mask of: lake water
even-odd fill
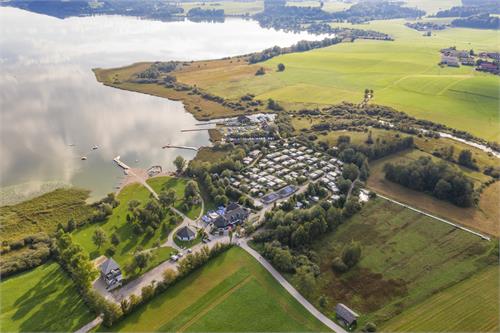
[[[162,165],[164,169],[173,169],[172,160],[179,154],[192,159],[193,152],[177,150],[162,150],[161,146],[168,143],[179,145],[198,146],[209,144],[207,132],[179,132],[184,128],[193,128],[197,121],[184,110],[182,103],[136,93],[105,87],[96,81],[91,69],[95,67],[116,67],[139,61],[209,59],[248,53],[276,45],[287,46],[303,39],[318,39],[323,37],[306,34],[294,34],[260,28],[256,22],[232,18],[223,23],[163,22],[116,16],[76,17],[63,20],[12,8],[0,8],[0,186],[4,188],[24,183],[23,191],[35,191],[45,182],[55,182],[69,184],[92,190],[92,197],[97,198],[114,189],[123,173],[113,164],[112,159],[118,155],[131,166],[147,168],[152,165]],[[88,161],[80,161],[81,156],[86,156]],[[95,145],[99,146],[97,150],[90,149]]]

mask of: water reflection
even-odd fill
[[[121,174],[111,161],[114,156],[121,155],[123,160],[131,166],[148,167],[156,163],[172,170],[172,160],[179,154],[191,159],[194,152],[184,151],[162,150],[161,146],[167,143],[194,146],[208,145],[208,134],[204,132],[179,132],[184,128],[193,128],[197,122],[191,115],[185,112],[181,103],[106,87],[96,82],[90,68],[118,66],[144,60],[181,60],[215,58],[251,52],[275,45],[287,46],[305,38],[316,39],[321,36],[300,35],[261,29],[254,21],[228,20],[222,24],[148,21],[127,17],[86,17],[61,20],[12,8],[0,8],[0,111],[1,118],[0,149],[1,187],[32,181],[61,181],[91,189],[95,198],[112,190]],[[86,156],[88,161],[80,161],[81,156]],[[96,150],[90,149],[95,145],[100,147]]]

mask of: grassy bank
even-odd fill
[[[72,281],[60,267],[57,263],[48,263],[32,270],[3,280],[0,284],[1,304],[0,327],[2,332],[67,332],[74,331],[91,321],[95,317],[84,304]]]
[[[125,331],[198,332],[202,331],[219,332],[242,332],[327,331],[327,329],[313,317],[282,288],[264,268],[243,250],[234,248],[216,258],[199,270],[194,272],[173,287],[133,313],[118,324],[112,327],[109,331]]]
[[[78,222],[85,220],[92,215],[92,208],[85,203],[90,191],[78,189],[70,188],[68,189],[59,189],[24,202],[15,205],[0,207],[0,235],[4,241],[21,239],[27,236],[40,232],[44,232],[50,234],[55,232],[59,223],[65,226],[71,218]]]

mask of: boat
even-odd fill
[[[87,160],[87,157],[86,156],[82,156],[81,159],[83,161]]]
[[[94,146],[93,145],[92,150],[97,150],[98,148],[98,146]]]

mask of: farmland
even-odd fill
[[[160,228],[151,236],[146,235],[146,233],[138,234],[134,232],[132,224],[126,222],[126,216],[128,212],[128,202],[134,199],[138,201],[143,205],[150,199],[150,192],[143,186],[139,184],[131,184],[122,189],[116,198],[121,202],[113,211],[112,215],[104,222],[87,225],[73,233],[73,239],[85,249],[90,255],[91,259],[97,258],[100,255],[104,254],[112,245],[109,240],[114,232],[120,241],[115,247],[115,253],[113,257],[123,268],[130,262],[133,254],[138,248],[147,249],[165,241],[169,231],[176,224],[178,217],[171,214],[165,218],[166,228]],[[103,229],[108,239],[105,245],[98,247],[93,243],[92,238],[94,232],[99,228]],[[171,253],[167,250],[161,249],[153,252],[153,262],[160,262],[166,260]]]
[[[420,156],[432,156],[423,152],[414,150],[404,152],[375,161],[371,165],[371,173],[368,182],[368,187],[377,192],[392,198],[401,202],[406,203],[435,215],[492,235],[500,236],[500,227],[498,224],[499,214],[497,205],[500,194],[500,184],[497,182],[486,188],[482,194],[478,207],[461,208],[444,201],[438,200],[427,194],[409,189],[385,179],[383,170],[383,166],[388,162],[397,163],[408,162],[416,159]],[[476,186],[488,179],[489,177],[477,172],[461,168],[461,170],[474,182]]]
[[[500,329],[498,314],[500,310],[498,301],[499,289],[499,272],[498,267],[491,267],[458,284],[435,295],[423,302],[409,309],[383,326],[383,330],[393,332],[448,332],[452,331],[477,332],[496,332]]]
[[[22,331],[27,332],[42,331],[67,332],[76,330],[90,321],[95,317],[84,304],[71,280],[57,263],[48,263],[35,269],[4,280],[0,283],[1,305],[2,310],[0,324],[1,332],[7,332]]]
[[[91,216],[93,210],[86,202],[90,191],[77,189],[58,189],[56,190],[12,206],[6,206],[0,207],[0,227],[2,240],[15,240],[24,238],[25,236],[34,234],[40,232],[51,233],[55,232],[59,223],[65,226],[70,218],[74,218],[77,223],[81,222]]]
[[[494,264],[499,258],[493,253],[499,250],[494,248],[495,242],[486,242],[475,236],[381,199],[375,199],[368,202],[362,211],[347,221],[336,230],[315,243],[312,249],[318,253],[320,272],[314,292],[308,297],[316,306],[321,295],[326,295],[330,305],[342,302],[361,314],[361,322],[372,321],[381,324],[435,294],[471,276],[484,267]],[[362,247],[361,262],[348,272],[340,275],[332,271],[332,261],[340,252],[344,246],[353,240],[360,242]],[[331,310],[326,308],[325,313],[331,315]]]
[[[387,42],[360,40],[353,43],[343,43],[329,47],[301,53],[294,53],[276,57],[262,64],[267,70],[267,75],[255,76],[255,71],[246,72],[243,64],[234,62],[230,65],[219,69],[201,67],[196,73],[179,73],[178,80],[197,85],[215,94],[228,98],[236,98],[248,93],[254,93],[258,99],[272,98],[290,104],[324,105],[338,103],[342,101],[358,102],[363,98],[363,89],[368,88],[375,90],[374,103],[391,106],[416,117],[442,123],[451,127],[467,131],[482,138],[492,141],[499,141],[498,114],[499,94],[497,88],[499,80],[496,76],[476,72],[473,68],[464,66],[460,68],[442,68],[438,66],[440,49],[452,45],[477,51],[489,49],[494,51],[499,49],[495,31],[467,29],[449,29],[437,32],[431,37],[423,37],[419,32],[405,27],[403,20],[375,21],[367,25],[351,26],[356,28],[376,30],[390,34],[395,38],[395,42]],[[277,72],[276,67],[280,62],[286,65],[285,72]]]
[[[264,331],[326,331],[327,329],[313,317],[282,288],[263,267],[245,252],[237,247],[219,256],[166,291],[110,329],[112,331],[160,331],[169,332],[230,331],[234,332],[249,331],[255,332]]]

